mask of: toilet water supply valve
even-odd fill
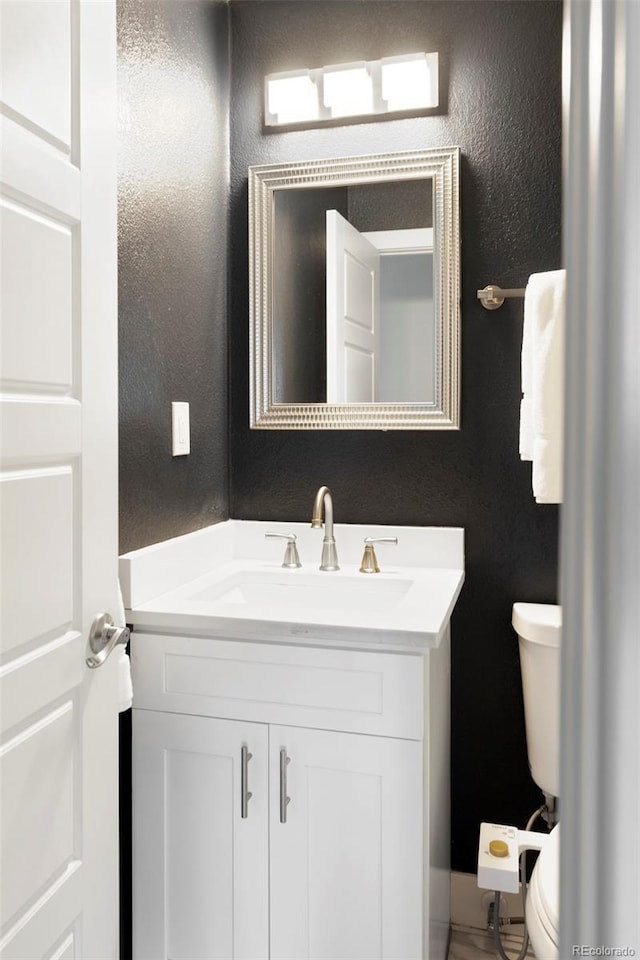
[[[549,839],[549,835],[533,831],[521,830],[511,826],[481,823],[478,859],[478,888],[517,894],[519,887],[519,864],[520,854],[526,850],[534,850],[541,851]]]

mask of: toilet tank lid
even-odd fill
[[[532,642],[555,647],[560,646],[562,621],[561,607],[557,605],[521,602],[517,602],[513,604],[512,624],[517,634],[521,637]]]

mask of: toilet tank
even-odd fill
[[[559,796],[560,679],[561,607],[554,605],[518,602],[513,605],[512,623],[519,639],[519,645],[528,756],[532,776],[542,791],[555,797]]]

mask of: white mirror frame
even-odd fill
[[[254,429],[424,429],[455,430],[460,428],[460,318],[459,147],[249,167],[249,281],[250,303],[250,427]],[[273,260],[275,191],[341,185],[433,178],[434,273],[436,346],[435,402],[354,404],[300,403],[274,403],[272,338],[273,320]]]

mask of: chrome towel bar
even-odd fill
[[[487,310],[494,310],[502,306],[505,298],[511,298],[524,297],[525,293],[525,288],[507,289],[503,289],[496,285],[489,285],[477,291],[477,297]]]

